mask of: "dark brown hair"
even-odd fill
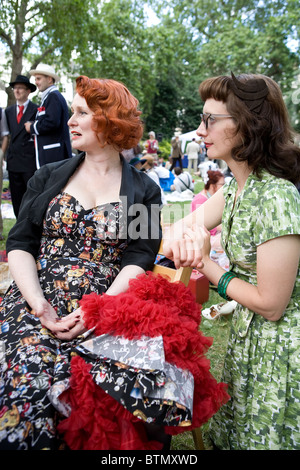
[[[210,98],[225,103],[229,114],[233,117],[236,123],[236,134],[241,135],[241,143],[232,150],[232,158],[237,161],[247,161],[255,174],[259,176],[261,169],[265,169],[272,175],[286,179],[296,184],[300,181],[300,149],[294,143],[294,133],[290,125],[288,113],[279,87],[272,79],[263,75],[244,75],[236,77],[243,83],[253,78],[262,78],[266,82],[269,92],[264,101],[263,112],[259,113],[252,112],[241,99],[236,96],[232,89],[232,78],[228,76],[221,76],[208,79],[201,83],[199,90],[200,96],[204,102]]]
[[[138,109],[138,101],[121,82],[110,79],[91,79],[85,76],[81,76],[76,79],[76,92],[85,99],[89,108],[94,112],[93,125],[94,123],[94,130],[97,134],[101,132],[107,144],[112,145],[119,151],[135,147],[139,142],[143,133],[143,125],[140,117],[141,113]]]

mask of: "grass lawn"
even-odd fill
[[[202,318],[200,329],[205,336],[213,337],[214,341],[207,354],[208,359],[211,361],[211,372],[216,379],[220,381],[230,326],[231,318],[231,314],[227,317],[219,318],[213,322]],[[163,219],[164,223],[173,223],[188,213],[190,209],[190,201],[185,202],[173,203],[163,209]],[[195,448],[191,432],[186,432],[172,438],[171,450],[188,450],[193,451]],[[4,219],[3,224],[4,228],[3,232],[4,240],[0,242],[0,250],[5,250],[6,239],[9,231],[15,222],[15,219]],[[222,301],[214,288],[210,288],[208,301],[202,306],[205,308]],[[207,423],[202,428],[204,444],[207,450],[211,449],[209,440],[206,435]],[[203,183],[200,178],[195,177],[195,194],[201,191],[203,187]]]
[[[0,250],[5,250],[6,241],[8,233],[15,223],[15,219],[4,219],[3,222],[3,234],[4,239],[0,241]]]

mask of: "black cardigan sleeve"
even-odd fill
[[[121,268],[130,265],[137,265],[146,271],[152,269],[160,244],[162,237],[162,233],[160,220],[161,202],[161,190],[159,186],[151,180],[148,176],[144,174],[144,195],[142,201],[136,202],[129,208],[129,215],[130,221],[128,225],[128,239],[129,241],[127,249],[124,251],[121,263]]]

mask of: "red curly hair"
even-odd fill
[[[121,82],[110,79],[91,79],[83,75],[76,78],[76,90],[78,94],[86,100],[88,106],[94,113],[93,123],[94,125],[93,129],[97,134],[102,133],[105,143],[113,146],[119,151],[135,147],[139,142],[143,134],[143,125],[140,117],[141,113],[138,109],[138,101]]]
[[[211,185],[217,184],[220,179],[223,178],[224,178],[224,176],[222,172],[218,170],[214,171],[212,170],[208,170],[207,173],[208,179],[205,185],[205,189],[208,190]]]

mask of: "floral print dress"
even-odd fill
[[[41,325],[39,320],[35,318],[16,285],[13,282],[0,306],[0,325],[1,329],[0,342],[0,449],[56,449],[60,444],[56,434],[56,420],[58,415],[50,402],[46,392],[53,383],[53,379],[66,364],[68,360],[67,351],[71,348],[70,343],[60,341]],[[50,202],[44,221],[43,234],[37,265],[39,279],[45,296],[56,310],[59,316],[65,316],[79,307],[79,301],[84,294],[105,292],[120,271],[121,256],[127,245],[124,236],[125,227],[122,206],[119,202],[99,206],[90,210],[85,210],[75,198],[65,193],[61,193]]]
[[[281,319],[275,322],[269,321],[239,304],[233,315],[232,324],[222,380],[229,385],[228,392],[231,398],[212,419],[210,425],[210,434],[215,446],[224,450],[300,450],[300,363],[299,359],[300,343],[300,268],[290,301]],[[298,191],[294,185],[285,180],[276,178],[263,171],[260,179],[251,173],[242,192],[234,205],[237,188],[236,180],[232,179],[230,183],[224,186],[225,208],[222,221],[222,243],[230,262],[230,270],[236,273],[239,278],[256,285],[256,260],[257,246],[276,237],[292,234],[300,234],[300,200]],[[278,265],[278,277],[282,274]]]

